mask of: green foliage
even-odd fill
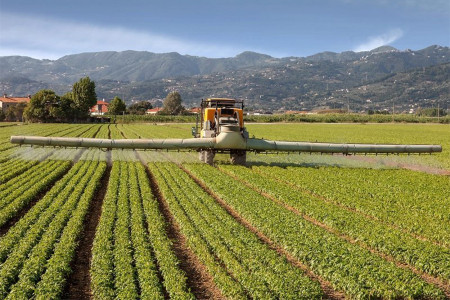
[[[72,215],[66,225],[58,241],[54,246],[54,250],[51,256],[48,260],[46,272],[42,274],[41,280],[36,284],[35,291],[36,299],[54,299],[61,297],[66,281],[68,275],[71,271],[70,264],[74,257],[80,234],[83,228],[85,217],[88,211],[90,203],[93,199],[94,195],[100,184],[100,180],[103,175],[106,168],[106,162],[89,162],[95,168],[95,172],[90,179],[89,183],[85,188]],[[21,288],[22,293],[26,288]]]
[[[323,296],[318,284],[306,277],[300,269],[294,267],[266,245],[260,241],[256,235],[248,231],[245,227],[230,216],[228,212],[224,209],[187,174],[173,163],[155,163],[149,165],[157,181],[165,200],[193,249],[206,266],[225,295],[234,299],[249,297],[255,299],[319,299]],[[212,255],[204,249],[211,249]]]
[[[54,121],[61,122],[70,122],[74,120],[76,115],[78,114],[74,103],[72,99],[72,94],[73,93],[69,92],[64,95],[60,97],[59,105],[54,108],[54,112],[56,120]]]
[[[155,198],[145,167],[139,162],[114,161],[94,244],[91,277],[94,298],[193,299],[187,288],[186,279],[167,233],[167,221],[160,211],[162,201],[185,239],[186,243],[206,269],[223,295],[232,298],[281,298],[308,299],[324,296],[318,283],[311,280],[252,232],[256,229],[272,241],[271,245],[282,249],[349,298],[406,298],[445,299],[443,291],[450,277],[449,268],[448,196],[450,183],[448,177],[404,170],[384,170],[319,167],[318,163],[312,163],[312,167],[285,165],[279,167],[267,165],[266,156],[280,163],[281,155],[259,155],[259,161],[250,168],[227,165],[211,166],[196,164],[149,163],[151,182],[157,186],[160,199]],[[0,238],[0,299],[61,299],[89,205],[105,171],[106,162],[98,162],[101,151],[84,151],[80,162],[73,165],[67,159],[53,160],[57,151],[24,150],[8,143],[11,134],[54,136],[106,137],[149,138],[188,137],[191,124],[168,124],[164,126],[148,124],[85,125],[38,124],[18,126],[11,124],[0,128],[0,226],[22,211],[22,206],[45,190],[49,190]],[[445,152],[430,156],[403,156],[424,164],[429,162],[448,163],[448,125],[392,124],[283,124],[248,124],[249,132],[260,137],[281,140],[314,140],[334,142],[391,143],[427,143],[442,144]],[[160,160],[172,157],[170,153],[146,151],[140,153],[143,158]],[[23,160],[15,156],[20,151],[32,155],[35,161]],[[243,220],[249,225],[244,226],[230,215],[230,208]],[[126,159],[125,151],[114,151],[113,158]],[[349,158],[327,156],[332,163]],[[314,157],[309,155],[290,155],[298,159]],[[37,161],[51,154],[50,160]],[[188,157],[197,157],[191,153],[182,153]],[[383,158],[397,160],[398,155]]]
[[[41,90],[32,96],[29,104],[24,111],[24,115],[27,121],[34,122],[50,122],[55,121],[56,117],[56,106],[59,105],[60,97],[56,95],[54,91],[50,90]]]
[[[30,224],[28,228],[23,228],[24,232],[22,238],[12,247],[8,250],[9,254],[2,266],[0,273],[0,296],[3,298],[7,295],[14,299],[19,298],[28,298],[33,295],[37,282],[47,267],[46,261],[51,257],[53,248],[58,241],[65,228],[70,229],[71,220],[78,215],[78,212],[81,208],[87,210],[87,205],[77,205],[82,202],[81,198],[85,197],[85,201],[89,201],[92,197],[94,189],[91,188],[98,183],[99,179],[98,173],[102,172],[102,168],[97,168],[98,162],[80,162],[79,165],[89,165],[87,172],[79,175],[84,175],[79,181],[65,186],[66,192],[58,193],[51,198],[49,207],[36,217],[39,219]],[[58,285],[60,290],[63,285]],[[49,204],[47,199],[46,203]]]
[[[185,110],[183,106],[181,104],[182,101],[181,96],[179,92],[173,91],[175,92],[170,92],[166,97],[163,103],[163,108],[161,112],[160,111],[161,114],[172,115],[177,115],[182,114]]]
[[[337,233],[325,230],[301,214],[294,213],[289,209],[268,197],[261,195],[261,191],[250,189],[243,183],[232,177],[224,176],[224,174],[215,168],[205,164],[190,164],[185,166],[210,189],[242,217],[273,241],[295,257],[310,267],[312,271],[330,282],[334,288],[341,290],[351,297],[356,298],[426,298],[445,299],[443,292],[434,286],[423,281],[420,277],[409,270],[400,268],[394,264],[356,244],[350,243]],[[348,193],[348,198],[354,200],[352,193]]]
[[[446,280],[450,279],[450,262],[445,258],[450,255],[450,251],[427,240],[418,240],[413,235],[405,234],[405,230],[392,226],[387,226],[378,220],[383,220],[383,213],[374,218],[368,217],[369,212],[367,207],[374,203],[387,201],[390,205],[385,205],[384,216],[387,208],[400,216],[405,215],[412,219],[414,214],[413,209],[403,210],[396,210],[396,206],[402,202],[410,203],[411,207],[415,207],[414,202],[432,201],[428,197],[428,192],[422,193],[415,187],[422,184],[430,185],[430,190],[436,188],[436,193],[446,194],[450,193],[450,181],[442,177],[438,177],[402,170],[370,170],[352,169],[347,171],[335,168],[314,168],[290,167],[286,168],[272,167],[254,167],[250,169],[245,167],[224,165],[219,167],[225,172],[250,185],[253,189],[260,190],[310,216],[356,241],[364,246],[368,246],[388,255],[405,264],[410,264],[420,270],[442,278]],[[345,204],[340,200],[351,193],[352,203],[357,202],[362,203],[365,208],[359,207],[353,211],[349,205],[350,201]],[[387,191],[396,189],[404,191],[402,197],[390,196]],[[358,193],[354,193],[349,187],[351,185],[358,185]],[[376,182],[380,186],[374,191],[374,178],[382,178]],[[437,203],[432,203],[426,210],[432,212]],[[393,177],[409,178],[407,181],[391,179]],[[359,180],[364,171],[364,184]],[[384,177],[390,177],[388,182],[383,181]],[[364,198],[371,198],[365,203]],[[384,191],[379,194],[378,190]]]
[[[423,108],[425,109],[420,109],[415,113],[419,116],[432,117],[439,117],[437,116],[443,117],[447,115],[447,112],[442,108],[439,109],[439,110],[436,108]]]
[[[67,122],[79,120],[86,120],[89,116],[89,111],[92,106],[96,104],[97,98],[95,91],[95,83],[88,78],[90,77],[84,77],[74,84],[71,92],[67,93],[61,97],[55,94],[55,92],[50,90],[42,90],[33,95],[29,104],[24,111],[24,116],[28,122]],[[20,114],[19,112],[15,114]]]
[[[111,102],[108,107],[108,114],[111,115],[116,115],[121,114],[126,111],[126,106],[123,100],[120,98],[116,96]]]
[[[162,284],[170,297],[176,299],[193,299],[192,295],[187,291],[186,278],[183,272],[178,267],[179,262],[171,248],[171,242],[165,233],[166,224],[158,208],[158,203],[153,197],[144,168],[140,163],[117,161],[113,165],[100,220],[94,240],[91,273],[93,291],[95,299],[111,299],[116,297],[122,299],[140,298],[145,299],[163,299]],[[159,281],[155,260],[159,267],[163,282]],[[121,156],[122,152],[114,152]],[[146,228],[146,223],[148,227],[148,234]]]
[[[4,120],[10,122],[19,122],[23,121],[23,115],[24,111],[27,106],[27,102],[21,102],[11,106],[5,111],[6,112],[0,111],[0,121]]]
[[[29,169],[18,177],[21,178],[20,183],[16,180],[7,182],[4,187],[4,189],[0,193],[2,201],[0,207],[0,226],[4,225],[8,221],[19,213],[19,209],[23,207],[33,200],[36,195],[58,179],[60,175],[66,171],[70,165],[69,163],[58,164],[55,162],[44,162]],[[40,176],[33,176],[34,172],[38,171]]]
[[[76,110],[76,117],[79,119],[86,119],[89,115],[89,109],[97,103],[97,96],[95,90],[95,82],[91,81],[89,77],[84,77],[74,84],[72,90],[71,96]]]
[[[160,114],[152,115],[142,115],[132,114],[130,115],[126,115],[122,117],[117,119],[118,122],[131,123],[149,122],[152,123],[171,123],[175,122],[178,123],[184,123],[189,122],[191,123],[196,121],[196,117],[191,115],[164,115]]]
[[[128,107],[128,113],[131,114],[140,115],[144,115],[146,111],[146,110],[151,109],[153,108],[152,104],[148,101],[139,101],[139,102],[132,104]]]
[[[395,114],[394,116],[380,112],[380,114],[317,114],[305,115],[301,114],[293,115],[280,114],[262,115],[248,115],[244,116],[244,121],[248,123],[284,123],[288,122],[293,123],[371,123],[389,123],[393,122],[404,123],[450,123],[450,117],[446,116],[439,119],[436,117],[419,116],[414,114]],[[149,123],[170,123],[174,122],[181,123],[192,123],[196,122],[196,115],[161,115],[126,115],[122,118],[118,118],[117,122],[132,123],[146,122]]]

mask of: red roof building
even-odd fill
[[[194,107],[189,110],[189,111],[194,114],[200,114],[201,112],[201,107]]]
[[[154,115],[158,113],[158,112],[162,110],[162,109],[160,106],[159,108],[147,109],[146,114]]]
[[[99,100],[101,101],[97,101],[97,104],[93,106],[90,110],[91,115],[103,115],[108,112],[108,109],[109,103],[103,100]]]
[[[1,96],[0,99],[0,108],[1,110],[5,110],[12,106],[13,106],[19,103],[29,103],[31,98],[30,94],[28,97],[8,97],[5,93],[2,98]]]

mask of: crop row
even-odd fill
[[[13,159],[8,161],[1,164],[0,165],[0,184],[4,183],[10,179],[26,170],[35,165],[39,163],[39,160],[27,160]]]
[[[9,142],[9,135],[17,134],[17,132],[6,133],[8,134],[4,138],[3,147],[0,143],[0,150],[2,154],[0,160],[1,165],[0,174],[0,183],[4,182],[25,170],[55,152],[59,156],[64,156],[63,151],[56,151],[53,149],[47,148],[43,151],[42,148],[37,148],[23,147],[23,150]],[[42,126],[20,126],[29,130],[20,131],[20,134],[49,136],[53,135],[64,136],[69,135],[69,136],[92,137],[96,134],[100,125],[67,125],[63,126],[53,125],[47,125],[46,127],[40,128]],[[55,159],[62,159],[58,157]],[[38,128],[42,130],[39,131]]]
[[[411,233],[420,235],[446,246],[450,246],[450,233],[447,226],[450,221],[450,202],[446,200],[450,192],[450,177],[427,174],[405,170],[383,170],[361,169],[329,168],[297,168],[289,167],[285,169],[279,168],[255,167],[256,170],[262,173],[269,174],[294,184],[298,187],[329,199],[334,202],[356,210],[389,224],[392,224]]]
[[[271,239],[307,265],[315,272],[330,282],[337,290],[341,290],[352,297],[399,298],[418,297],[441,298],[445,297],[441,290],[425,282],[411,271],[399,268],[393,263],[387,261],[356,245],[351,243],[304,219],[300,216],[249,188],[230,177],[226,176],[218,170],[206,165],[195,164],[186,167],[199,178],[243,217]]]
[[[107,124],[98,125],[100,126],[100,128],[97,133],[95,137],[96,138],[100,138],[105,139],[109,138],[109,127],[112,125]]]
[[[95,234],[91,272],[93,294],[96,299],[135,299],[139,298],[150,299],[164,299],[164,291],[173,298],[184,299],[193,298],[187,290],[185,276],[178,266],[178,261],[172,251],[170,241],[165,234],[165,223],[157,208],[157,204],[152,195],[145,171],[140,163],[119,161],[121,162],[114,162],[106,194],[103,205],[101,218]],[[160,282],[158,273],[164,281]]]
[[[120,127],[122,130],[131,131],[136,135],[140,136],[143,138],[187,138],[191,137],[191,130],[192,124],[169,124],[159,125],[155,124],[151,125],[133,124],[127,124]]]
[[[60,162],[54,161],[45,161],[31,168],[17,177],[0,186],[0,226],[2,226],[8,221],[19,213],[21,209],[31,201],[42,191],[48,188],[70,168],[71,164],[67,161]]]
[[[0,299],[28,299],[32,297],[40,299],[54,298],[61,294],[67,274],[70,272],[70,264],[81,228],[91,200],[107,165],[100,162],[79,162],[59,181],[53,187],[35,206],[0,239],[0,256],[2,263],[0,269]]]
[[[151,165],[151,169],[154,173],[163,194],[172,212],[189,242],[194,239],[199,244],[204,244],[203,249],[209,249],[210,254],[219,260],[219,265],[224,268],[221,273],[211,272],[225,295],[233,298],[248,296],[259,299],[272,299],[287,298],[296,299],[305,298],[310,299],[323,297],[322,292],[318,283],[311,280],[299,269],[290,264],[284,257],[280,257],[275,250],[271,250],[268,245],[261,242],[256,235],[251,232],[238,222],[184,172],[172,163],[157,163]],[[227,277],[226,272],[231,279],[224,279],[216,278],[221,274]],[[230,286],[223,285],[228,282]],[[198,257],[207,255],[203,254]]]
[[[124,139],[124,138],[121,133],[121,131],[117,128],[117,124],[113,125],[109,125],[111,126],[109,127],[111,139]]]
[[[377,221],[352,211],[347,210],[330,202],[324,201],[288,184],[273,178],[266,172],[256,172],[248,168],[236,166],[223,165],[219,168],[250,185],[255,189],[264,192],[301,212],[325,224],[331,228],[371,247],[396,259],[401,262],[412,265],[418,269],[433,275],[441,277],[445,280],[450,280],[450,254],[449,250],[426,241],[419,240],[396,229],[385,225]],[[291,179],[297,177],[299,172],[290,172]],[[278,167],[272,167],[272,171]]]

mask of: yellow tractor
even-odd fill
[[[243,114],[244,105],[243,101],[227,98],[209,98],[201,101],[200,126],[200,133],[198,133],[199,125],[198,118],[196,126],[193,129],[193,136],[196,138],[213,138],[219,136],[222,130],[226,132],[239,132],[243,139],[248,139],[248,133],[244,126]],[[230,153],[230,159],[232,164],[237,164],[244,165],[246,161],[246,151],[242,149],[224,149],[220,152],[229,151]],[[206,148],[204,149],[199,149],[199,157],[201,161],[212,165],[215,154],[218,150],[214,149]]]

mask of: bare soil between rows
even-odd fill
[[[450,299],[450,288],[447,283],[438,278],[417,269],[413,266],[399,261],[393,257],[387,254],[381,252],[375,249],[360,241],[358,241],[347,235],[305,214],[299,211],[294,207],[278,199],[264,192],[258,190],[250,184],[246,182],[241,181],[244,185],[281,206],[301,217],[307,221],[331,233],[352,244],[355,244],[361,247],[382,258],[387,261],[394,263],[398,267],[404,269],[409,269],[414,273],[419,276],[425,281],[430,284],[434,285],[443,290],[447,297]],[[225,174],[232,177],[239,182],[239,179],[233,175],[221,170]]]
[[[304,271],[307,276],[313,280],[318,281],[327,299],[347,299],[346,295],[342,292],[336,290],[332,287],[331,283],[317,275],[306,265],[297,259],[280,246],[276,244],[268,237],[260,231],[244,218],[235,210],[209,188],[199,179],[185,168],[180,166],[202,189],[215,199],[218,204],[224,209],[238,222],[258,237],[260,241],[268,245],[270,249],[276,251],[279,255],[284,257],[294,266]]]
[[[96,192],[94,197],[91,201],[89,209],[85,219],[84,227],[80,235],[80,240],[71,264],[72,273],[68,276],[66,287],[63,294],[63,299],[92,299],[93,295],[91,290],[90,269],[92,254],[92,248],[96,230],[98,224],[101,216],[103,201],[106,193],[111,171],[111,166],[109,162],[100,182],[100,187]]]
[[[359,210],[345,205],[306,189],[286,180],[281,179],[273,177],[272,179],[282,184],[288,185],[292,188],[297,190],[307,195],[336,206],[349,212],[360,215],[365,218],[372,220],[381,224],[388,227],[401,231],[405,234],[410,235],[410,236],[419,240],[431,243],[437,246],[446,247],[436,241],[430,239],[426,237],[413,232],[411,232],[394,224],[384,221],[372,215],[363,212]],[[228,173],[221,169],[222,172],[224,172],[230,176],[233,174]],[[262,175],[266,175],[259,171],[255,171]]]
[[[206,268],[189,247],[187,243],[186,237],[182,234],[179,226],[171,213],[167,203],[159,190],[155,179],[146,165],[145,161],[141,160],[145,167],[151,186],[153,192],[159,204],[159,208],[167,224],[167,235],[172,242],[172,248],[180,263],[179,267],[183,270],[187,277],[187,286],[197,299],[225,299],[225,298],[215,284],[211,275]]]
[[[71,167],[68,168],[62,173],[59,178],[55,180],[38,193],[29,203],[24,206],[16,216],[12,218],[6,223],[2,226],[0,228],[0,237],[4,235],[23,217],[27,214],[29,210],[33,208],[35,204],[39,202],[53,187],[56,182],[63,177],[70,171]]]

